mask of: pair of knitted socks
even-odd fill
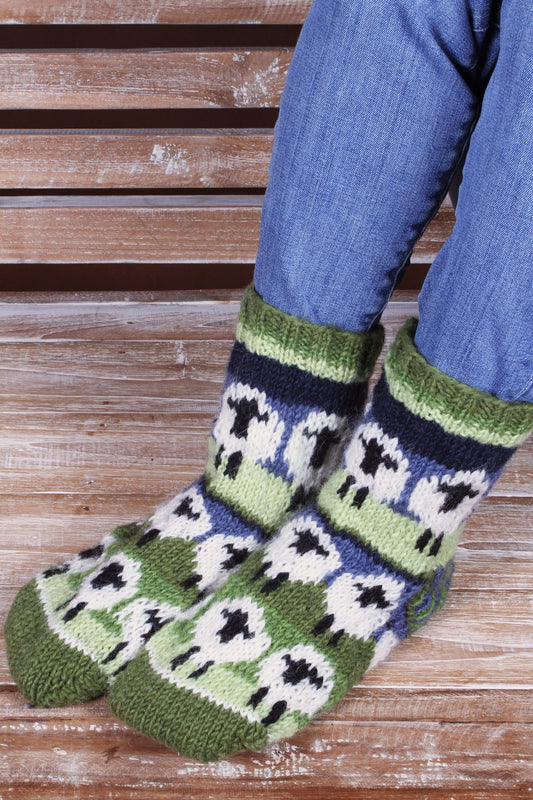
[[[50,706],[86,700],[110,690],[109,705],[119,718],[184,754],[207,762],[247,748],[257,750],[304,727],[313,716],[331,707],[396,644],[429,619],[443,603],[451,580],[454,552],[466,519],[497,479],[509,457],[533,430],[533,403],[507,402],[460,383],[429,365],[414,347],[415,319],[407,320],[388,352],[380,379],[364,411],[369,378],[384,340],[381,325],[366,333],[353,333],[296,319],[264,303],[250,286],[243,300],[219,410],[211,431],[205,475],[141,522],[123,526],[72,560],[44,571],[19,591],[4,625],[10,670],[24,695],[35,705]]]

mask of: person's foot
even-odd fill
[[[243,299],[219,411],[209,438],[208,459],[204,475],[155,511],[145,522],[120,527],[96,546],[59,565],[45,570],[20,590],[7,616],[5,631],[9,668],[22,693],[35,705],[50,706],[86,700],[101,694],[154,634],[173,620],[192,614],[199,604],[289,517],[332,471],[366,398],[368,378],[383,342],[383,329],[379,326],[368,333],[353,333],[297,319],[266,304],[250,286]]]
[[[118,677],[109,696],[109,707],[121,720],[181,753],[207,762],[246,748],[257,750],[306,726],[313,717],[339,701],[369,668],[385,657],[392,647],[432,617],[445,601],[452,575],[454,552],[466,520],[497,479],[506,461],[533,429],[533,404],[503,401],[446,376],[427,363],[414,346],[415,319],[407,321],[386,357],[384,370],[361,422],[357,425],[339,467],[324,484],[317,497],[282,526],[278,534],[244,563],[190,620],[175,622],[153,637],[145,649]]]

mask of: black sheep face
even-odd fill
[[[490,483],[487,475],[483,469],[474,471],[458,471],[453,474],[437,475],[422,478],[416,485],[409,499],[408,510],[425,528],[417,540],[416,547],[420,552],[430,556],[436,556],[439,552],[445,537],[457,531],[470,515],[479,501],[489,491]]]
[[[208,590],[213,591],[225,581],[227,577],[245,561],[249,554],[259,547],[260,543],[254,535],[240,536],[228,534],[215,534],[198,543],[195,552],[196,567],[195,572],[182,582],[184,590],[194,586],[201,592]]]
[[[196,484],[192,485],[158,508],[151,518],[148,527],[137,543],[140,547],[156,539],[165,538],[180,538],[186,540],[192,540],[200,537],[211,530],[212,524],[210,516],[205,506],[201,490]]]
[[[127,665],[160,629],[177,617],[178,610],[165,602],[158,602],[142,597],[138,597],[126,605],[115,615],[115,619],[121,628],[121,635],[120,640],[109,652],[101,663],[104,670],[114,676],[124,669]]]
[[[378,630],[388,623],[392,614],[400,604],[405,587],[404,581],[385,573],[378,575],[353,575],[345,573],[334,580],[326,590],[326,600],[327,612],[314,628],[313,633],[317,635],[327,632],[331,634],[329,644],[336,645],[341,635],[346,633],[366,641]]]
[[[218,446],[214,467],[219,468],[225,456],[225,473],[235,479],[243,459],[258,464],[264,464],[274,459],[283,435],[284,424],[276,410],[267,402],[266,395],[255,388],[241,383],[231,383],[223,394],[220,413],[213,427],[212,435]]]
[[[255,575],[254,580],[267,576],[269,580],[263,584],[261,591],[266,594],[274,591],[287,580],[318,583],[342,564],[341,558],[330,536],[314,518],[311,514],[301,512],[282,527],[276,537],[267,544],[262,555],[263,565]]]
[[[237,599],[218,601],[207,607],[197,620],[195,628],[186,650],[173,659],[171,667],[174,670],[186,663],[189,678],[196,679],[202,675],[214,664],[243,661],[252,661],[259,657],[267,650],[271,643],[270,637],[266,630],[262,608],[249,597],[245,596]]]
[[[345,466],[349,476],[339,491],[340,496],[345,496],[349,490],[354,502],[361,505],[368,493],[379,502],[391,502],[399,499],[410,475],[409,463],[398,446],[398,440],[385,434],[377,423],[372,422],[360,426],[356,434],[352,439],[345,453]]]
[[[306,492],[318,485],[328,476],[336,465],[338,452],[347,438],[347,423],[346,418],[324,412],[312,411],[305,419],[294,426],[284,452],[284,459],[288,465],[289,477]]]
[[[276,651],[262,661],[259,668],[257,681],[258,687],[248,700],[247,706],[255,709],[265,700],[269,708],[260,721],[265,725],[274,725],[285,712],[298,711],[313,717],[328,700],[334,684],[332,665],[320,652],[310,645],[297,645],[291,648]]]
[[[71,622],[82,610],[107,610],[112,608],[118,603],[126,599],[132,598],[137,592],[141,573],[139,564],[121,553],[111,556],[96,569],[88,574],[84,579],[78,591],[68,600],[56,608],[56,612],[61,611],[63,622]]]

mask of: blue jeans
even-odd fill
[[[458,380],[508,400],[533,401],[533,7],[527,0],[314,0],[299,36],[281,100],[263,209],[254,283],[264,300],[280,309],[315,322],[353,330],[367,330],[377,322],[406,267],[414,245],[440,206],[463,154],[467,151],[453,232],[432,264],[419,296],[419,323],[414,343],[430,363]]]

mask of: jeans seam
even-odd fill
[[[472,134],[478,122],[481,111],[481,104],[478,104],[473,119],[470,124],[470,128],[462,147],[460,154],[444,188],[441,192],[440,199],[436,207],[419,231],[414,242],[410,247],[393,280],[393,284],[379,312],[374,317],[372,321],[372,325],[379,320],[390,301],[392,295],[405,271],[409,268],[409,264],[411,256],[416,245],[429,225],[436,216],[448,192],[454,176],[465,153],[467,152]]]
[[[521,401],[521,399],[524,395],[528,393],[531,387],[532,389],[533,385],[533,380],[530,380],[520,391],[516,396],[513,401],[525,402],[529,402],[527,401]]]

